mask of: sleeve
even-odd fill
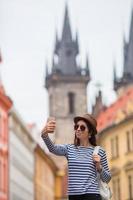
[[[101,160],[102,170],[100,174],[100,176],[103,182],[107,182],[108,183],[111,179],[111,175],[108,165],[107,158],[105,150],[101,149],[100,150],[99,155],[101,156]]]
[[[45,135],[41,136],[46,145],[50,152],[56,155],[63,156],[67,157],[68,151],[68,145],[57,145],[52,142],[48,135]]]

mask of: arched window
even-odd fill
[[[74,114],[75,110],[75,105],[74,107],[75,101],[75,94],[71,92],[69,92],[68,95],[69,111],[70,114]]]

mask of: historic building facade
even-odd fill
[[[124,38],[124,52],[123,73],[121,78],[118,78],[116,74],[116,68],[114,71],[114,88],[117,92],[118,98],[114,103],[107,108],[103,108],[100,113],[97,117],[98,123],[98,130],[99,132],[98,137],[100,145],[104,147],[106,150],[110,168],[112,173],[112,177],[111,186],[113,193],[112,200],[124,200],[128,199],[129,200],[133,199],[133,10],[131,16],[131,21],[129,35],[129,39],[128,43]]]
[[[9,148],[9,144],[8,135],[9,137],[8,128],[8,115],[9,111],[12,106],[12,101],[6,96],[1,80],[0,81],[0,200],[8,200],[9,198],[9,170],[8,172],[9,164],[9,151],[8,146]],[[0,62],[2,61],[1,54],[0,56]]]
[[[113,193],[113,195],[112,200],[124,200],[129,199],[129,200],[133,199],[133,85],[132,88],[128,88],[128,90],[120,97],[119,97],[117,101],[110,106],[104,111],[100,113],[97,119],[98,121],[99,141],[100,145],[106,149],[109,165],[112,175],[111,186]]]
[[[10,111],[9,122],[9,150],[10,154],[9,158],[9,177],[10,185],[9,190],[10,200],[24,200],[28,199],[30,200],[34,200],[34,165],[35,167],[34,158],[34,153],[35,145],[36,145],[27,126],[22,119],[16,110],[14,108]]]
[[[78,65],[76,59],[79,53],[78,36],[73,40],[71,30],[69,19],[68,9],[66,5],[62,36],[60,40],[56,34],[56,39],[54,52],[53,61],[52,71],[50,73],[46,68],[46,87],[48,91],[49,99],[49,108],[50,112],[49,115],[56,118],[57,126],[55,136],[55,143],[64,143],[73,142],[73,116],[87,112],[87,85],[90,79],[90,76],[88,62],[84,68]]]
[[[58,169],[54,162],[48,154],[43,151],[39,145],[37,145],[35,149],[35,188],[35,200],[45,200],[43,199],[52,200],[61,200],[62,198],[62,194],[61,187],[63,172]]]

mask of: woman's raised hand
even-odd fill
[[[48,134],[49,133],[53,133],[55,130],[56,126],[56,122],[54,117],[49,117],[47,120],[47,121],[44,127],[41,132],[42,134],[42,136]]]

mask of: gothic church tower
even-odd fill
[[[50,111],[49,115],[55,117],[57,125],[55,136],[55,143],[64,143],[73,142],[73,136],[74,138],[73,129],[73,117],[76,115],[82,114],[87,112],[87,85],[90,79],[89,66],[87,61],[86,68],[82,68],[77,64],[76,59],[77,55],[79,54],[78,37],[74,39],[72,38],[71,25],[70,27],[68,9],[66,5],[65,12],[63,30],[61,39],[59,39],[56,33],[56,39],[53,60],[52,70],[49,74],[47,66],[46,73],[46,79],[45,81],[49,96],[49,111]]]
[[[126,89],[133,86],[133,11],[132,9],[131,19],[129,35],[129,41],[127,42],[124,37],[123,43],[124,45],[123,53],[124,51],[123,59],[124,63],[123,61],[123,74],[121,78],[119,78],[117,77],[115,69],[114,70],[114,88],[116,91],[118,95],[119,96],[124,93]]]

